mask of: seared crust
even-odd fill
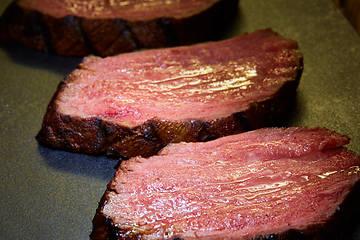
[[[140,155],[144,157],[148,157],[155,154],[166,145],[170,143],[208,141],[224,136],[238,133],[257,128],[276,125],[280,122],[284,121],[291,110],[296,96],[296,90],[302,71],[301,67],[297,73],[297,77],[295,81],[289,81],[271,98],[252,103],[245,111],[233,113],[232,115],[223,118],[208,120],[200,120],[172,121],[160,119],[151,119],[139,126],[132,128],[115,124],[111,122],[98,118],[90,118],[82,119],[78,117],[65,115],[58,111],[56,103],[56,98],[66,85],[66,80],[60,84],[48,107],[42,123],[42,127],[36,138],[40,143],[53,148],[95,155],[104,154],[114,157],[120,157],[125,159]]]
[[[94,19],[69,15],[62,18],[56,18],[37,11],[23,8],[14,2],[7,8],[0,20],[0,41],[5,42],[16,42],[30,48],[46,52],[52,52],[59,55],[72,56],[84,56],[90,54],[94,54],[102,56],[114,55],[118,53],[127,52],[144,48],[155,48],[189,44],[207,40],[212,40],[218,38],[221,31],[235,15],[238,8],[238,0],[221,0],[205,11],[187,18],[182,19],[168,18],[159,18],[148,21],[129,21],[122,19]]]
[[[328,222],[318,223],[303,227],[305,228],[300,230],[294,229],[289,229],[288,231],[280,233],[276,233],[264,236],[258,236],[249,240],[336,240],[353,239],[351,235],[359,221],[358,217],[360,212],[358,205],[360,201],[360,183],[358,182],[353,188],[342,204],[338,208],[336,212],[333,216],[329,216]],[[102,213],[102,209],[107,200],[107,195],[110,190],[107,190],[103,196],[96,211],[96,213],[93,219],[93,230],[90,236],[90,239],[95,240],[117,240],[124,239],[128,240],[137,239],[143,239],[142,235],[133,235],[131,229],[120,229],[113,223],[112,219],[106,216]],[[183,238],[176,237],[172,240],[180,240]]]

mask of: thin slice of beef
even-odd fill
[[[350,194],[360,177],[360,157],[341,146],[349,142],[349,138],[322,128],[310,128],[295,127],[261,129],[202,143],[183,143],[170,145],[162,150],[159,155],[148,158],[137,157],[122,162],[114,177],[108,185],[94,218],[91,240],[140,239],[266,239],[332,239],[338,232],[340,223],[351,225],[351,218],[341,218],[344,214],[359,213],[359,195]]]
[[[113,55],[122,52],[127,52],[142,48],[155,48],[193,43],[218,38],[223,30],[232,20],[238,10],[238,0],[182,0],[178,1],[160,0],[146,1],[142,0],[130,1],[104,1],[72,0],[68,1],[58,0],[16,0],[8,7],[0,19],[0,41],[7,42],[16,42],[31,48],[42,51],[50,51],[60,55],[84,56],[91,53],[103,56]]]
[[[227,40],[185,47],[180,47],[131,53],[106,58],[88,57],[62,82],[49,105],[40,131],[37,137],[40,143],[55,148],[90,154],[107,154],[116,157],[149,156],[154,154],[169,143],[185,141],[205,141],[267,125],[283,119],[285,114],[291,109],[302,70],[302,54],[298,51],[296,42],[285,39],[268,29],[235,37]]]

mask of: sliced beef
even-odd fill
[[[205,141],[259,127],[271,124],[283,119],[285,114],[291,109],[302,70],[302,54],[298,51],[296,42],[285,39],[268,29],[222,41],[191,46],[145,51],[120,55],[106,58],[88,57],[62,82],[49,105],[40,131],[37,137],[40,143],[55,148],[90,154],[108,154],[116,157],[149,156],[154,154],[169,143],[178,142]]]
[[[158,0],[146,1],[142,0],[130,1],[104,1],[72,0],[68,1],[58,0],[16,0],[6,10],[0,20],[0,41],[7,42],[16,42],[31,48],[42,51],[50,51],[60,55],[84,56],[91,53],[103,56],[113,55],[122,52],[127,52],[142,48],[155,48],[193,43],[220,37],[222,31],[232,20],[238,10],[238,0],[182,0],[178,1]]]
[[[140,239],[267,239],[333,239],[339,232],[339,226],[351,225],[352,218],[340,218],[353,212],[358,222],[359,198],[357,184],[360,177],[360,156],[341,147],[350,140],[345,136],[320,128],[295,128],[274,128],[262,129],[225,137],[203,143],[183,143],[170,145],[162,150],[159,155],[148,158],[137,157],[121,163],[114,177],[108,185],[94,218],[91,240]],[[350,239],[343,236],[338,239]]]

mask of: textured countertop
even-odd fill
[[[37,144],[35,136],[39,130],[46,107],[58,84],[80,62],[81,58],[60,57],[41,53],[18,46],[1,46],[0,51],[0,179],[0,239],[87,239],[92,227],[91,221],[106,185],[113,175],[116,162],[102,157],[95,157],[48,149]],[[322,126],[350,136],[353,142],[347,147],[360,154],[360,83],[360,37],[330,0],[304,1],[270,0],[240,0],[238,16],[226,37],[263,28],[272,28],[284,36],[297,40],[304,57],[304,70],[297,94],[297,101],[292,118],[288,124],[294,126]],[[10,1],[1,1],[0,12],[2,12]],[[353,239],[360,239],[360,230],[354,234]]]

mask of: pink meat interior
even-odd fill
[[[134,21],[142,21],[165,17],[176,18],[183,18],[191,16],[201,12],[209,8],[220,0],[120,0],[122,1],[116,0],[19,0],[18,2],[21,6],[29,9],[36,10],[48,15],[59,18],[69,15],[80,16],[90,18],[119,18]]]
[[[218,42],[201,44],[193,46],[144,51],[104,58],[89,57],[84,60],[79,69],[71,73],[66,82],[66,87],[58,94],[57,102],[60,112],[74,116],[85,117],[99,117],[120,124],[130,126],[140,125],[149,119],[154,118],[169,120],[210,119],[228,116],[248,108],[250,103],[272,98],[285,83],[295,80],[300,67],[301,56],[294,41],[285,39],[270,30],[263,30]]]
[[[103,214],[112,218],[117,227],[145,235],[149,239],[170,238],[176,236],[208,239],[212,237],[226,236],[238,239],[247,239],[264,234],[278,233],[291,229],[303,229],[312,224],[326,222],[334,213],[360,176],[360,158],[353,153],[338,147],[348,143],[348,138],[323,129],[290,128],[288,129],[264,129],[237,135],[230,136],[206,143],[190,143],[178,144],[165,148],[160,155],[147,159],[135,158],[123,163],[109,186],[107,202],[103,208]]]

